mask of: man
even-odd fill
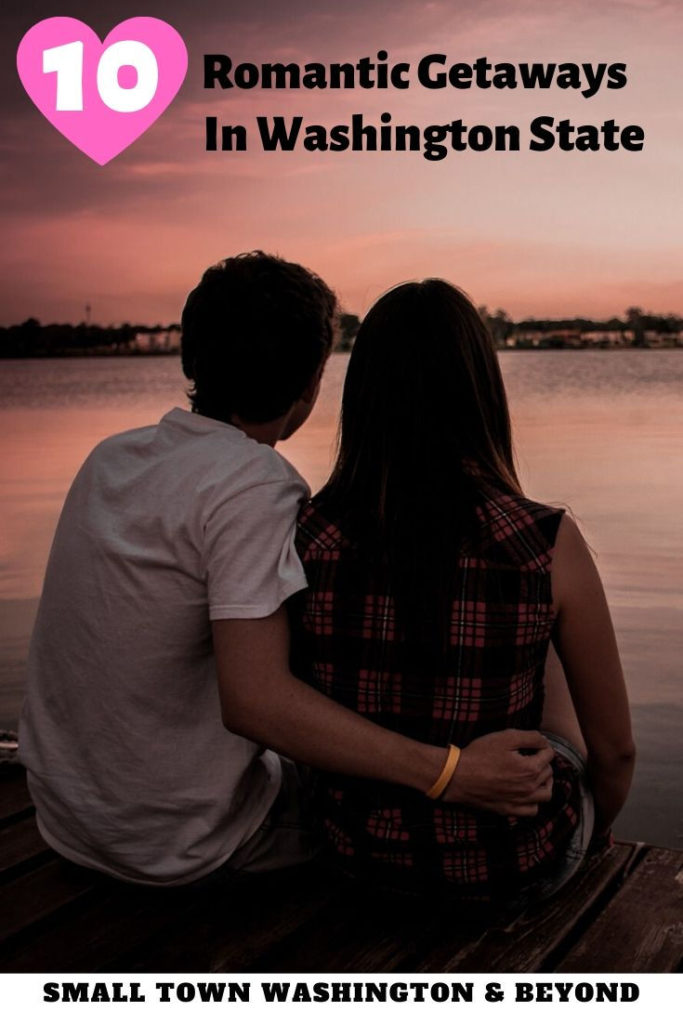
[[[188,299],[183,315],[183,368],[191,382],[192,413],[176,408],[155,425],[108,438],[91,453],[72,484],[56,531],[30,653],[27,696],[20,726],[20,747],[43,838],[73,862],[131,881],[160,886],[191,883],[224,866],[260,871],[306,859],[312,852],[304,831],[290,827],[303,794],[296,768],[274,751],[314,767],[383,779],[433,792],[437,779],[445,800],[467,802],[503,813],[533,814],[550,793],[550,749],[538,734],[512,732],[481,738],[464,749],[455,773],[442,775],[447,752],[381,729],[324,698],[289,673],[286,599],[307,584],[293,545],[296,513],[308,490],[302,478],[273,448],[303,423],[313,407],[331,343],[335,297],[321,280],[299,266],[255,252],[211,267]],[[523,758],[520,747],[538,751]]]

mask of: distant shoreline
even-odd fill
[[[74,359],[85,360],[103,358],[143,358],[178,357],[181,350],[169,351],[141,351],[91,350],[85,351],[76,349],[55,353],[44,353],[18,356],[0,353],[0,362],[25,362],[48,361],[63,359]],[[496,345],[497,352],[531,353],[540,351],[547,352],[621,352],[648,351],[683,351],[683,344],[609,345],[583,344],[560,345],[556,344],[550,345],[539,344],[535,345],[521,344],[517,345]],[[350,354],[351,348],[334,349],[334,354]]]
[[[559,320],[513,320],[501,309],[491,312],[483,305],[478,312],[488,327],[495,346],[498,351],[653,349],[683,349],[683,317],[672,313],[666,314],[646,313],[638,307],[630,307],[623,320],[617,317],[603,321],[578,318]],[[151,326],[126,324],[106,327],[88,323],[43,325],[34,317],[23,323],[0,329],[0,359],[57,358],[109,356],[179,354],[182,346],[182,327],[180,323]],[[363,323],[355,313],[340,312],[333,351],[350,352]]]

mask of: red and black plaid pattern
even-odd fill
[[[554,617],[550,584],[552,551],[562,512],[482,485],[478,514],[479,540],[463,548],[453,583],[450,643],[436,666],[432,658],[427,672],[409,651],[395,615],[394,603],[383,571],[368,561],[316,498],[306,506],[300,517],[297,545],[310,585],[295,601],[292,608],[294,669],[332,699],[386,727],[425,742],[445,746],[450,742],[463,746],[481,734],[506,728],[539,728],[543,701],[542,675]],[[532,819],[504,817],[431,801],[407,788],[337,776],[324,776],[321,781],[321,808],[330,844],[353,871],[380,870],[385,877],[394,872],[417,883],[453,883],[462,897],[480,899],[505,898],[549,870],[566,846],[578,819],[579,791],[574,771],[564,760],[555,757],[553,799]]]

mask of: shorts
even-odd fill
[[[567,739],[543,730],[543,735],[547,738],[554,750],[559,754],[577,770],[580,794],[579,819],[572,835],[568,846],[559,862],[548,876],[530,885],[521,891],[520,898],[524,903],[532,901],[536,902],[548,899],[566,885],[579,869],[586,857],[593,833],[595,817],[593,796],[587,786],[585,758]]]
[[[230,870],[251,873],[271,871],[306,863],[314,858],[322,847],[322,838],[316,827],[312,804],[312,770],[281,756],[282,780],[280,790],[264,821],[254,834],[233,853],[226,865]]]

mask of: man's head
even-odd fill
[[[321,279],[303,267],[258,251],[229,258],[207,269],[197,287],[189,294],[182,316],[182,366],[186,377],[192,381],[191,397],[193,411],[217,420],[263,425],[291,413],[286,432],[290,434],[301,424],[313,403],[320,374],[331,349],[336,301],[334,294]]]

